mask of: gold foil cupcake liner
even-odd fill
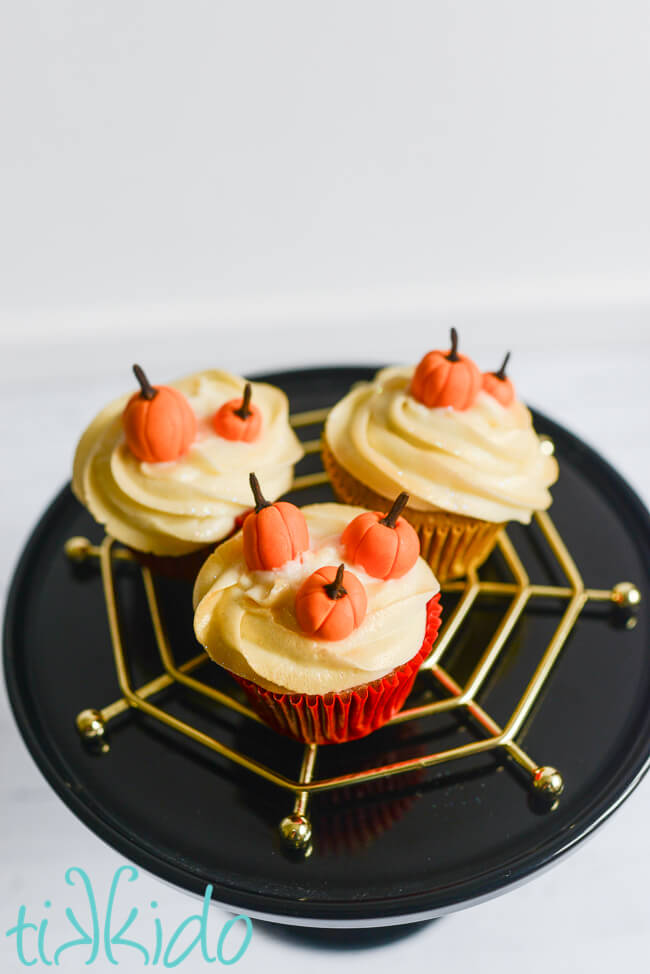
[[[463,576],[483,563],[491,552],[504,523],[491,522],[443,511],[421,512],[407,506],[403,514],[416,530],[420,540],[421,554],[427,561],[440,582]],[[341,467],[323,437],[322,446],[322,460],[336,496],[342,502],[372,510],[389,511],[392,502],[363,484]]]

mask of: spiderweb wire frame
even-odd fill
[[[472,742],[404,760],[331,777],[315,777],[318,744],[306,744],[296,778],[290,778],[165,710],[154,698],[176,683],[253,722],[264,723],[256,713],[236,698],[205,683],[194,674],[210,661],[205,651],[178,665],[164,626],[150,568],[138,564],[129,551],[107,535],[98,547],[83,538],[70,538],[65,551],[73,561],[93,557],[99,560],[116,672],[122,697],[102,708],[82,711],[75,720],[80,736],[107,752],[106,725],[129,709],[137,710],[250,772],[295,795],[293,810],[280,824],[280,830],[289,847],[307,856],[312,848],[308,803],[313,794],[399,775],[499,749],[527,774],[532,787],[546,800],[549,808],[555,807],[564,785],[561,773],[549,765],[539,764],[517,742],[524,724],[582,610],[588,602],[609,602],[632,614],[642,598],[638,589],[631,582],[621,582],[610,589],[586,588],[571,555],[548,514],[541,511],[534,516],[547,545],[566,580],[566,586],[532,583],[505,529],[496,541],[512,579],[507,582],[482,580],[475,570],[465,578],[442,586],[443,592],[458,592],[459,600],[447,617],[431,653],[418,672],[418,680],[429,679],[445,693],[442,699],[400,711],[389,723],[405,723],[449,711],[470,719],[483,735]],[[521,615],[532,597],[566,601],[566,606],[533,674],[504,726],[499,725],[477,699]],[[141,572],[150,618],[163,670],[157,677],[136,688],[131,682],[126,649],[122,638],[114,580],[115,561],[132,561]],[[502,618],[465,684],[461,686],[443,665],[444,657],[476,602],[482,594],[505,599],[507,604]],[[322,424],[329,410],[316,410],[293,415],[290,420],[295,428]],[[325,471],[295,477],[292,492],[328,483]],[[303,442],[306,454],[319,453],[320,438]],[[551,453],[554,445],[546,439],[546,449]]]

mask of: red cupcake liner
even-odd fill
[[[232,531],[223,538],[210,544],[191,552],[187,555],[154,555],[146,551],[140,551],[136,548],[129,549],[140,563],[159,575],[163,575],[167,578],[183,578],[188,581],[193,582],[206,561],[217,547],[227,541],[240,531],[243,524],[248,516],[255,508],[251,507],[242,514],[237,515]]]
[[[439,629],[441,612],[440,597],[437,593],[427,604],[427,618],[425,634],[421,648],[413,658],[375,681],[340,692],[321,695],[278,693],[269,691],[248,680],[232,674],[245,691],[252,707],[275,730],[302,742],[320,744],[341,743],[365,736],[378,729],[401,709],[411,690],[420,666],[429,654]]]
[[[235,518],[234,526],[228,535],[217,541],[185,555],[175,556],[156,555],[133,548],[129,549],[139,563],[149,568],[155,573],[166,577],[183,579],[193,582],[207,559],[211,555],[218,545],[234,536],[242,527],[244,521],[253,508],[249,508]]]

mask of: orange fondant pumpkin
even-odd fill
[[[252,472],[249,478],[256,504],[254,511],[250,512],[244,521],[242,530],[244,554],[247,566],[251,570],[275,570],[295,558],[309,547],[309,536],[306,521],[300,509],[288,502],[279,501],[271,504],[263,497],[257,477]]]
[[[345,570],[342,563],[338,568],[327,566],[316,571],[303,582],[296,595],[295,605],[296,617],[301,629],[307,634],[324,640],[333,641],[344,639],[362,622],[367,610],[367,597],[364,587],[354,574]]]
[[[368,512],[360,514],[351,521],[344,530],[341,538],[347,560],[362,567],[367,574],[380,579],[399,578],[408,572],[416,562],[420,552],[420,543],[417,533],[408,521],[399,515],[408,502],[409,494],[402,492],[395,501],[387,515],[380,512]]]
[[[247,382],[242,399],[233,399],[223,404],[213,416],[212,423],[215,432],[223,438],[233,441],[253,442],[257,439],[261,430],[262,420],[261,413],[257,406],[251,404],[252,385]]]
[[[143,370],[135,364],[133,370],[142,390],[132,396],[125,407],[122,418],[127,445],[132,453],[142,461],[153,463],[177,460],[187,452],[196,435],[197,427],[196,417],[186,397],[177,389],[169,386],[151,386]]]
[[[410,390],[412,396],[427,407],[451,407],[457,410],[465,410],[472,406],[481,387],[481,374],[475,363],[467,357],[457,353],[458,339],[456,328],[451,328],[451,348],[448,352],[432,351],[426,354],[419,363],[413,375]]]
[[[484,390],[496,399],[505,407],[511,406],[515,398],[515,392],[514,387],[511,381],[507,376],[505,371],[510,357],[510,351],[506,355],[499,371],[484,373],[482,380],[482,386]]]

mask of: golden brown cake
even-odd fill
[[[418,532],[422,552],[440,581],[466,574],[486,559],[503,525],[509,521],[529,522],[534,511],[548,509],[552,499],[548,489],[558,477],[558,462],[546,453],[534,429],[530,412],[516,397],[504,366],[496,373],[481,373],[473,362],[457,352],[457,336],[454,332],[450,351],[431,352],[415,367],[394,367],[381,370],[371,382],[356,385],[328,414],[323,439],[323,461],[337,497],[343,502],[386,511],[396,493],[405,489],[411,497],[404,514]]]

